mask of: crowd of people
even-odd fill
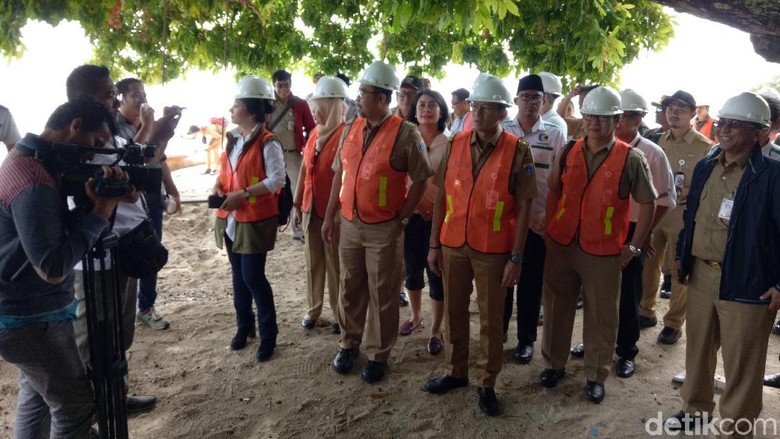
[[[226,249],[232,275],[236,331],[229,348],[241,350],[258,336],[257,361],[272,361],[279,331],[272,287],[265,272],[267,257],[276,244],[280,221],[285,222],[283,191],[292,192],[292,236],[304,246],[307,310],[300,323],[309,330],[325,319],[339,339],[331,366],[336,374],[350,374],[365,353],[361,378],[370,385],[386,378],[395,341],[424,327],[422,293],[427,283],[430,300],[428,353],[444,356],[444,372],[422,385],[425,391],[439,395],[469,385],[470,303],[475,289],[479,320],[479,349],[474,374],[479,409],[489,417],[501,413],[495,386],[513,313],[517,309],[516,362],[526,365],[533,362],[538,326],[542,325],[540,385],[552,390],[566,375],[568,357],[583,357],[584,400],[601,404],[611,372],[624,380],[634,376],[641,328],[657,326],[656,303],[659,289],[671,299],[657,342],[673,345],[686,333],[683,407],[665,422],[670,429],[692,429],[706,421],[715,408],[713,386],[718,350],[722,353],[726,380],[719,405],[721,418],[753,422],[760,416],[768,340],[780,302],[780,223],[780,145],[773,143],[780,125],[780,97],[772,93],[742,93],[727,100],[715,117],[689,93],[680,89],[652,103],[659,127],[650,131],[642,121],[652,106],[634,90],[580,84],[564,95],[560,78],[546,71],[521,77],[514,94],[496,77],[481,73],[470,87],[453,90],[449,101],[418,76],[399,77],[392,65],[376,60],[363,70],[354,102],[348,95],[349,77],[317,74],[315,92],[303,99],[293,95],[290,72],[278,69],[269,80],[251,74],[240,79],[229,114],[235,129],[225,132],[226,120],[211,120],[216,141],[207,172],[217,171],[210,201],[216,213],[214,232],[217,246]],[[6,109],[0,107],[0,132],[11,153],[0,168],[0,271],[0,313],[0,356],[20,369],[20,390],[15,422],[16,437],[89,437],[95,406],[87,376],[89,360],[81,260],[107,230],[131,236],[150,227],[159,246],[165,205],[174,214],[181,204],[164,152],[182,110],[171,105],[158,120],[147,102],[142,81],[130,77],[114,83],[105,67],[86,65],[73,70],[66,83],[69,100],[54,112],[40,135],[19,136]],[[58,175],[35,158],[63,143],[111,148],[131,143],[158,145],[145,164],[162,170],[161,193],[97,196],[92,179],[84,184],[90,207],[74,209],[59,191]],[[136,323],[160,331],[171,326],[156,309],[156,274],[134,277],[110,260],[95,267],[110,272],[120,296],[125,351],[132,344]],[[111,160],[93,158],[108,179],[126,180],[129,176]],[[126,401],[128,412],[152,409],[154,396],[129,396]],[[572,348],[576,309],[583,308],[583,341]],[[322,318],[326,286],[331,318]],[[780,388],[779,375],[767,377],[766,384]],[[408,302],[410,315],[402,320],[400,308]],[[576,96],[582,118],[572,115]],[[518,115],[507,117],[514,104]]]

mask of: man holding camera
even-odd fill
[[[80,219],[69,218],[65,196],[59,190],[60,182],[46,162],[46,153],[58,154],[56,144],[60,143],[93,146],[101,145],[110,139],[111,113],[94,100],[75,100],[62,105],[51,115],[42,134],[38,136],[29,134],[16,145],[0,168],[0,307],[0,356],[20,370],[20,387],[15,421],[16,437],[41,437],[45,436],[74,438],[89,437],[93,414],[95,410],[90,384],[76,346],[73,322],[76,317],[73,267],[97,241],[106,227],[119,199],[95,196],[92,181],[86,183],[85,191],[94,207]],[[102,167],[107,179],[127,179],[126,175],[121,169]]]

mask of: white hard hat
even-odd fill
[[[394,67],[386,63],[379,61],[374,61],[366,68],[358,82],[361,83],[388,90],[399,90],[400,81],[395,71]]]
[[[544,92],[558,96],[562,95],[562,84],[560,78],[554,74],[547,72],[540,72],[539,75],[541,77],[544,90]]]
[[[744,92],[727,100],[719,112],[717,117],[755,123],[766,127],[770,126],[770,110],[766,101],[761,97],[753,93],[748,92]]]
[[[584,115],[588,115],[605,116],[622,114],[621,98],[617,91],[608,86],[600,86],[593,89],[586,95],[580,112]]]
[[[648,112],[647,108],[648,106],[646,100],[640,95],[636,92],[631,89],[624,89],[620,94],[622,105],[622,110],[625,111]]]
[[[346,98],[348,94],[347,85],[339,78],[331,76],[322,76],[316,84],[316,88],[314,93],[310,99],[313,100],[328,98]]]
[[[273,87],[264,78],[254,75],[248,75],[241,78],[239,82],[237,92],[235,96],[236,99],[241,99],[248,98],[274,100],[275,98]]]
[[[487,78],[492,76],[490,74],[482,72],[480,72],[473,82],[472,85],[472,90],[476,89],[477,86]]]
[[[475,81],[475,85],[471,94],[467,100],[470,102],[483,102],[498,103],[507,106],[512,106],[512,97],[511,95],[501,80],[493,76],[485,74],[485,78],[478,82]]]

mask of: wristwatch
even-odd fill
[[[520,265],[523,261],[523,255],[521,254],[513,254],[510,256],[510,260],[513,264],[517,265]]]
[[[243,189],[244,197],[246,198],[250,197],[250,193],[247,186]]]
[[[629,244],[628,247],[629,251],[632,253],[633,257],[638,257],[640,256],[642,252],[641,249],[638,248],[631,244]]]
[[[397,219],[404,227],[408,224],[409,220],[409,218],[407,218],[399,214],[397,217]]]

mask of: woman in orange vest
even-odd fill
[[[444,291],[442,279],[430,270],[427,264],[428,245],[432,227],[433,206],[438,188],[432,184],[433,178],[431,176],[421,201],[405,227],[404,246],[405,284],[412,314],[410,319],[401,325],[398,335],[405,336],[409,335],[422,325],[421,309],[421,293],[424,286],[423,271],[427,272],[433,318],[427,350],[432,356],[440,353],[442,349],[441,325],[444,311]],[[444,99],[437,91],[425,90],[418,94],[412,104],[407,120],[417,125],[426,147],[429,160],[433,169],[438,169],[448,140],[444,133],[448,116],[448,109]]]
[[[347,108],[344,100],[348,92],[346,84],[340,78],[325,76],[318,80],[315,92],[309,101],[315,121],[317,125],[309,137],[303,152],[304,155],[295,191],[293,224],[299,228],[303,222],[304,240],[304,252],[307,270],[307,295],[309,308],[301,323],[304,328],[310,329],[314,328],[322,310],[326,276],[328,282],[329,302],[334,318],[331,329],[334,334],[341,334],[338,322],[339,271],[338,245],[326,246],[322,239],[321,230],[329,199],[334,173],[332,165],[344,127],[344,118]]]
[[[216,214],[215,235],[218,248],[225,246],[231,266],[234,302],[238,330],[230,344],[231,350],[239,350],[246,346],[248,338],[255,336],[255,318],[252,308],[252,300],[256,303],[258,325],[261,342],[256,354],[257,361],[266,361],[270,359],[275,347],[278,330],[272,289],[265,275],[266,253],[274,247],[279,213],[276,195],[285,184],[284,160],[281,145],[264,126],[266,115],[272,113],[273,89],[267,81],[257,76],[246,76],[241,79],[231,112],[231,120],[239,127],[228,134],[228,143],[220,158],[220,174],[211,194],[224,199]]]

